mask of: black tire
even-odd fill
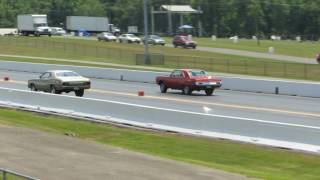
[[[168,88],[167,87],[164,83],[160,83],[160,89],[161,93],[166,93]]]
[[[196,46],[193,46],[193,49],[196,49]]]
[[[57,91],[54,85],[51,85],[50,88],[50,93],[55,94],[61,94],[61,92]]]
[[[84,89],[79,89],[81,90],[76,90],[75,93],[76,96],[81,97],[84,95]]]
[[[35,86],[36,85],[32,84],[30,86],[30,90],[33,91],[38,91]]]
[[[206,89],[205,92],[207,96],[211,96],[213,94],[214,90],[215,89]]]
[[[119,42],[122,43],[122,40],[120,39],[119,38]]]
[[[192,94],[192,90],[189,86],[185,86],[182,91],[183,94],[187,95],[191,95]]]

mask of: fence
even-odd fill
[[[203,69],[208,71],[252,75],[299,79],[316,80],[320,81],[320,65],[304,64],[260,60],[217,59],[217,58],[204,57],[178,56],[159,53],[151,51],[150,60],[147,65],[151,66],[171,68],[192,68]],[[140,50],[134,50],[129,46],[122,46],[114,47],[106,46],[106,43],[88,43],[75,41],[70,39],[69,41],[62,41],[56,38],[48,39],[43,38],[7,37],[0,37],[0,46],[10,47],[18,50],[11,50],[14,52],[18,51],[20,55],[28,55],[49,57],[62,58],[69,58],[83,60],[90,60],[120,64],[137,65],[146,65],[144,63],[143,48],[134,48]],[[0,52],[10,52],[4,50],[4,48],[0,48]]]
[[[39,180],[39,179],[28,176],[12,171],[0,168],[0,180]]]

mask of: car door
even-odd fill
[[[39,85],[38,89],[42,91],[49,91],[50,85],[51,72],[45,72],[47,73],[43,73],[40,77],[38,85],[39,83]]]
[[[186,84],[186,77],[184,73],[185,72],[180,70],[177,77],[177,89],[183,89]]]
[[[169,87],[172,87],[172,89],[181,89],[181,81],[183,77],[182,72],[181,70],[176,70],[172,72],[170,76],[169,85]]]

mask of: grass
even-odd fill
[[[230,55],[225,55],[217,53],[205,52],[179,48],[175,49],[161,46],[151,46],[150,50],[154,55],[152,57],[152,62],[150,66],[168,68],[196,68],[216,72],[262,76],[279,77],[283,78],[296,79],[320,80],[320,69],[318,65],[311,65],[295,63],[287,63],[274,60],[270,60]],[[28,37],[2,37],[0,40],[0,53],[44,57],[49,57],[71,59],[75,59],[81,61],[89,61],[113,63],[133,66],[143,62],[143,56],[136,56],[143,53],[143,46],[135,44],[127,44],[99,42],[95,40],[90,40],[63,38],[52,38],[44,37],[40,38]]]
[[[260,45],[258,45],[256,40],[244,39],[239,39],[239,43],[233,43],[233,40],[220,38],[213,42],[211,38],[194,38],[194,40],[198,42],[199,46],[207,47],[220,48],[225,48],[230,49],[250,51],[257,52],[267,53],[269,47],[275,47],[275,54],[302,57],[311,58],[315,58],[316,54],[320,53],[320,42],[311,41],[299,42],[292,40],[273,41],[271,40],[260,40]],[[169,43],[171,39],[167,39]]]
[[[120,147],[135,151],[191,163],[232,172],[239,173],[250,177],[254,177],[272,180],[315,180],[320,178],[320,156],[313,155],[294,152],[273,148],[269,148],[247,144],[237,143],[229,141],[185,136],[166,133],[152,132],[121,128],[103,124],[99,124],[76,120],[58,117],[5,109],[0,109],[0,123],[3,124],[30,128],[64,135],[66,132],[74,134],[79,138],[96,142]]]

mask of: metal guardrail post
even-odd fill
[[[6,171],[3,171],[3,175],[2,179],[5,180],[7,180],[7,176],[6,178],[7,174]]]
[[[264,62],[264,76],[268,75],[267,74],[267,62]]]
[[[284,73],[283,71],[284,77],[287,77],[287,64],[285,63],[284,62],[283,67]]]
[[[308,79],[308,73],[307,75],[308,72],[308,68],[307,70],[308,66],[307,64],[304,64],[304,78],[307,79]]]

